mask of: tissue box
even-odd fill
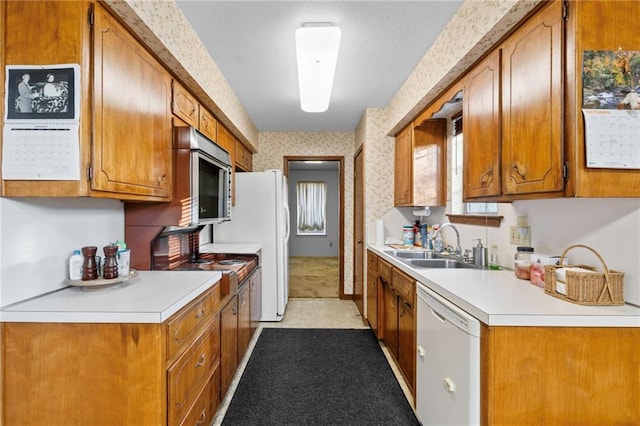
[[[533,253],[531,256],[531,283],[540,287],[545,287],[545,265],[551,265],[560,266],[561,255],[554,255],[538,253]],[[569,264],[567,256],[563,261],[563,265]]]

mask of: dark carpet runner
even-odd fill
[[[259,337],[223,421],[223,426],[245,425],[415,425],[419,424],[371,330],[367,329],[297,329],[265,328]]]

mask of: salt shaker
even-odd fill
[[[93,280],[98,278],[98,269],[96,259],[97,247],[93,246],[88,246],[81,249],[83,257],[82,272],[82,280],[84,281]]]
[[[103,279],[112,279],[118,277],[118,267],[116,255],[117,255],[118,247],[117,245],[108,245],[103,248],[105,256],[105,260],[103,270]]]

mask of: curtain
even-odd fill
[[[315,181],[299,181],[297,184],[297,235],[309,234],[318,235],[326,235],[326,183]]]

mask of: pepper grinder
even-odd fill
[[[96,259],[97,247],[93,246],[88,246],[81,249],[83,255],[82,276],[83,281],[93,280],[98,278],[98,272]]]
[[[105,256],[105,261],[103,269],[103,279],[112,279],[118,277],[118,267],[116,255],[117,255],[118,245],[110,245],[103,248]]]

